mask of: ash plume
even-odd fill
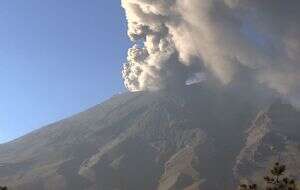
[[[203,72],[207,76],[212,76],[225,86],[236,80],[240,80],[240,70],[248,70],[252,75],[251,79],[258,84],[264,85],[266,89],[274,90],[294,103],[300,105],[300,1],[296,0],[283,1],[279,0],[122,0],[122,5],[125,10],[128,23],[128,34],[134,45],[128,52],[127,62],[124,66],[123,73],[124,82],[129,91],[154,90],[171,86],[182,85],[193,76]]]

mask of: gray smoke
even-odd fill
[[[128,23],[128,34],[134,45],[128,52],[127,62],[124,66],[123,75],[126,87],[131,91],[148,90],[154,90],[183,84],[197,73],[203,73],[207,76],[213,76],[226,86],[236,80],[240,80],[240,70],[248,70],[256,82],[276,91],[296,104],[300,104],[300,0],[172,0],[122,0],[122,5],[125,10]]]

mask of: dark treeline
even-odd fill
[[[239,187],[240,190],[261,190],[264,188],[266,190],[297,190],[297,186],[295,180],[290,178],[285,175],[286,170],[286,166],[281,164],[277,162],[274,165],[271,169],[269,175],[264,177],[265,185],[263,188],[259,187],[257,184],[241,184]]]

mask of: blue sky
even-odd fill
[[[80,0],[49,0],[45,1],[37,0],[0,0],[0,86],[1,90],[0,97],[0,143],[6,142],[25,134],[35,129],[84,110],[103,101],[112,95],[124,90],[120,72],[122,64],[125,60],[127,49],[130,45],[126,35],[126,23],[123,11],[118,0],[90,0],[86,1]]]

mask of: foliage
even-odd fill
[[[0,190],[7,190],[9,189],[5,186],[0,186]]]
[[[265,175],[264,180],[266,184],[265,190],[297,190],[296,184],[294,180],[289,178],[285,176],[286,166],[281,164],[277,162],[270,171],[270,176],[266,176]],[[249,185],[245,184],[241,184],[239,189],[242,190],[257,190],[259,189],[257,184],[251,184]]]

